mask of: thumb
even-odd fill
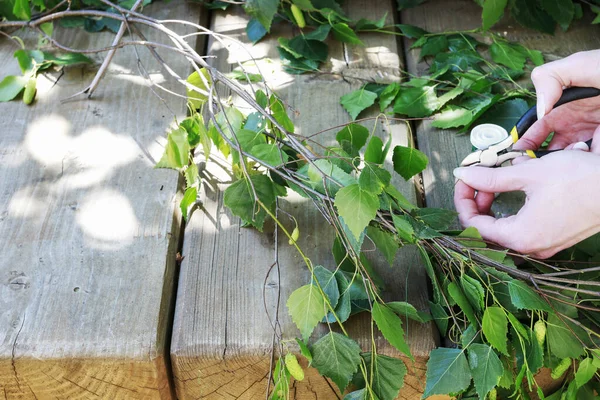
[[[531,78],[535,88],[537,97],[537,117],[540,121],[546,114],[550,112],[562,94],[564,85],[561,77],[551,63],[546,66],[537,67],[532,71]]]
[[[583,87],[589,86],[598,87],[598,82],[600,78],[600,69],[597,68],[600,62],[600,50],[594,50],[572,54],[565,58],[537,67],[532,71],[531,78],[534,84],[538,97],[537,103],[538,119],[550,112],[560,97],[564,87],[578,86]]]
[[[475,167],[464,167],[456,168],[453,172],[455,177],[474,189],[479,191],[495,193],[515,191],[519,191],[523,190],[527,183],[525,178],[526,174],[523,173],[521,166],[529,163],[524,163],[519,165],[497,168]]]
[[[600,154],[600,124],[596,129],[593,136],[590,150],[591,152],[596,154]]]

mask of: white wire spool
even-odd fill
[[[470,136],[470,140],[472,145],[476,148],[480,150],[485,149],[494,144],[498,143],[510,135],[508,133],[503,127],[495,124],[485,123],[487,124],[481,124],[472,129]]]

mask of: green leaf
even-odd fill
[[[524,114],[528,111],[529,107],[526,101],[522,99],[511,99],[495,105],[487,111],[478,119],[477,124],[490,123],[502,126],[508,133],[516,123],[521,117]]]
[[[241,149],[244,152],[250,153],[253,148],[258,145],[266,144],[266,138],[262,133],[244,129],[241,129],[236,132],[237,143],[238,142]],[[232,159],[233,163],[240,163],[239,154],[236,150],[232,150]]]
[[[352,154],[358,155],[358,151],[364,146],[369,136],[369,130],[365,127],[356,123],[352,123],[347,125],[335,135],[338,142],[344,149],[347,153]]]
[[[595,374],[598,368],[594,364],[592,358],[586,358],[580,363],[576,373],[575,374],[575,381],[578,388],[581,387],[591,380]]]
[[[367,108],[374,104],[377,97],[377,94],[362,88],[358,90],[345,95],[340,98],[340,103],[344,108],[351,116],[352,120],[355,120],[360,113]]]
[[[423,171],[426,167],[428,163],[428,160],[424,153],[414,148],[401,146],[395,146],[393,152],[393,162],[394,170],[406,180],[408,180],[413,176]]]
[[[391,177],[390,173],[386,170],[374,164],[369,163],[365,163],[364,167],[360,174],[358,182],[361,189],[365,190],[373,194],[378,195],[382,192],[385,187],[390,184]]]
[[[260,82],[263,80],[262,75],[253,73],[245,73],[245,72],[238,69],[237,69],[226,75],[231,79],[239,80],[239,81],[247,83],[248,82],[253,83]]]
[[[448,49],[448,41],[446,35],[440,35],[436,36],[432,36],[428,37],[424,44],[421,46],[420,59],[430,56],[435,55]]]
[[[267,32],[270,31],[271,24],[274,17],[277,11],[280,2],[277,0],[246,0],[244,7],[247,14],[257,19],[263,26]]]
[[[346,187],[356,183],[356,179],[328,160],[322,159],[314,161],[314,165],[307,166],[307,174],[312,187],[316,190],[322,193],[326,193],[323,181],[324,176],[326,177],[327,191],[332,196],[336,195],[340,188],[339,184]],[[299,172],[303,170],[300,168]]]
[[[584,347],[578,338],[583,339],[586,335],[581,329],[573,324],[571,324],[567,327],[563,321],[554,314],[549,314],[547,322],[547,342],[550,352],[555,356],[561,359],[566,358],[578,358],[584,354]]]
[[[288,115],[282,102],[275,95],[271,95],[269,102],[269,107],[272,114],[275,119],[287,132],[294,133],[294,125]]]
[[[499,21],[503,15],[507,4],[507,0],[484,0],[483,4],[482,21],[482,29],[486,30],[490,29],[493,25]]]
[[[402,317],[406,317],[421,323],[425,323],[430,321],[434,318],[427,312],[418,311],[414,306],[406,302],[396,301],[392,302],[386,303],[387,308],[388,307],[397,314]]]
[[[260,231],[262,231],[264,221],[267,215],[265,210],[256,202],[252,188],[247,181],[245,179],[234,182],[226,189],[223,197],[225,206],[229,207],[233,214],[241,218],[244,222],[249,223],[256,227]],[[274,184],[266,175],[251,175],[250,178],[255,192],[259,200],[268,208],[273,210],[277,196],[280,195],[278,185]]]
[[[211,79],[209,72],[205,68],[201,68],[200,72],[203,76],[201,77],[197,70],[195,71],[187,77],[187,82],[191,85],[206,93],[199,92],[199,91],[189,87],[186,88],[187,93],[188,101],[195,110],[200,109],[208,100],[208,93],[210,90],[212,84]]]
[[[294,290],[288,299],[286,304],[290,315],[293,321],[301,332],[303,340],[306,342],[311,335],[315,327],[326,315],[326,307],[324,297],[315,285],[309,284]],[[313,350],[314,357],[316,355]]]
[[[317,40],[309,40],[302,36],[296,36],[289,41],[289,48],[293,51],[306,59],[315,61],[319,62],[323,62],[327,59],[328,51],[328,46],[324,42]]]
[[[0,84],[0,102],[6,102],[11,100],[15,98],[24,88],[27,83],[28,79],[23,76],[17,76],[9,75],[4,78]]]
[[[511,301],[518,309],[538,310],[543,311],[552,312],[552,308],[535,292],[524,282],[517,280],[511,280],[508,284]]]
[[[389,232],[380,229],[375,227],[369,226],[367,229],[367,235],[375,244],[377,248],[384,256],[390,265],[392,266],[396,254],[399,248],[399,245],[394,238],[394,235]]]
[[[29,2],[29,0],[14,0],[14,3],[12,11],[15,16],[21,20],[27,20],[27,21],[31,19],[31,10]]]
[[[451,282],[448,286],[448,292],[451,298],[453,299],[463,312],[471,324],[475,325],[479,324],[476,318],[472,307],[468,300],[459,287],[455,282]]]
[[[534,29],[549,34],[553,34],[555,29],[555,23],[552,17],[545,12],[539,5],[538,1],[524,0],[513,0],[511,7],[511,14],[515,20],[525,28]]]
[[[407,221],[405,217],[398,216],[394,214],[392,214],[393,221],[399,238],[408,243],[414,243],[415,241],[414,233],[414,229],[412,225]]]
[[[82,64],[89,63],[93,63],[93,60],[83,54],[77,53],[70,53],[54,54],[46,52],[43,52],[43,60],[53,63],[55,65],[62,66]],[[34,57],[38,63],[42,62],[36,57]],[[30,53],[34,53],[31,50]]]
[[[255,18],[251,18],[248,22],[246,29],[246,33],[250,41],[255,44],[263,38],[267,34],[267,30],[265,28],[259,20]]]
[[[339,299],[335,308],[335,314],[341,323],[345,322],[349,318],[351,311],[351,306],[352,294],[350,288],[350,283],[344,274],[341,270],[336,270],[334,274],[337,284],[339,291]],[[326,318],[327,322],[333,323],[337,322],[336,318],[330,311]]]
[[[196,164],[192,163],[186,168],[184,172],[184,176],[186,181],[186,188],[193,187],[191,186],[196,186],[196,184],[200,182],[199,170]]]
[[[342,42],[359,45],[363,45],[362,41],[358,37],[354,31],[345,23],[337,23],[332,26],[333,30],[334,37],[338,40]]]
[[[307,360],[310,366],[313,358],[311,353],[306,343],[302,340],[298,338],[294,338],[299,346],[302,356],[304,356]]]
[[[507,324],[508,324],[506,316],[503,310],[496,306],[492,306],[485,309],[482,321],[482,329],[486,338],[491,345],[500,352],[508,356],[507,343],[507,335],[508,329]]]
[[[477,280],[465,274],[460,276],[460,282],[464,292],[469,302],[477,311],[481,312],[485,305],[484,300],[485,296],[485,292],[481,283]]]
[[[387,12],[378,20],[371,20],[362,18],[356,23],[355,28],[356,31],[369,30],[373,30],[382,29],[385,25],[387,17]]]
[[[337,283],[337,281],[334,276],[334,273],[320,265],[315,266],[313,271],[314,275],[313,279],[316,278],[316,279],[327,298],[332,308],[336,309],[335,308],[338,302],[340,295],[339,289]]]
[[[401,88],[398,83],[394,82],[394,83],[387,85],[381,93],[379,97],[380,109],[382,113],[394,100],[399,92]]]
[[[435,115],[432,125],[437,128],[444,129],[455,128],[463,126],[469,124],[473,119],[473,114],[471,111],[459,106],[449,105],[442,110],[442,112]]]
[[[412,213],[416,218],[422,221],[430,227],[436,230],[441,231],[449,229],[456,219],[457,213],[451,210],[430,207],[418,209]]]
[[[364,388],[349,393],[344,396],[342,400],[379,400],[377,399],[371,399],[370,396],[365,388]]]
[[[410,349],[405,340],[405,334],[402,325],[402,321],[394,312],[384,305],[377,302],[374,302],[372,306],[372,319],[376,322],[377,326],[384,336],[392,346],[412,359],[413,359]]]
[[[252,147],[248,153],[254,156],[266,164],[272,166],[278,166],[283,164],[287,162],[289,158],[288,154],[283,151],[275,144],[259,144]]]
[[[27,71],[31,70],[33,67],[33,57],[31,56],[29,51],[21,49],[14,51],[13,55],[17,60],[20,68],[23,74],[25,75]]]
[[[600,7],[594,6],[592,6],[590,7],[593,12],[597,14],[593,21],[592,20],[591,24],[600,24]]]
[[[477,393],[480,399],[486,399],[487,395],[498,383],[505,370],[499,358],[490,346],[483,344],[473,343],[468,348],[468,357],[470,369]]]
[[[161,160],[156,164],[155,168],[163,168],[180,169],[189,164],[190,151],[190,147],[187,135],[187,131],[183,128],[178,128],[170,132],[167,137],[167,144]]]
[[[371,388],[379,399],[384,400],[392,400],[396,399],[404,383],[404,378],[407,372],[407,368],[402,360],[375,353],[375,357],[370,353],[363,353],[362,356],[366,363],[367,379],[371,384]]]
[[[197,196],[197,188],[194,186],[187,188],[183,197],[180,203],[180,207],[184,220],[188,221],[188,211],[189,207],[196,203]]]
[[[198,124],[198,132],[200,144],[202,145],[202,149],[206,160],[209,158],[212,145],[210,138],[208,135],[208,131],[205,125],[203,118],[201,114],[195,114],[195,118]],[[189,132],[188,133],[188,141],[190,142],[190,146],[195,147],[190,139]]]
[[[506,42],[499,41],[493,43],[489,48],[491,57],[494,61],[507,67],[513,70],[522,71],[526,62],[525,56],[520,52],[511,46],[511,44]]]
[[[463,350],[459,349],[442,348],[438,348],[431,351],[427,366],[426,386],[423,399],[435,394],[440,394],[459,393],[467,389],[471,381],[471,374],[468,363]]]
[[[327,24],[326,24],[318,26],[314,31],[313,31],[304,35],[305,39],[313,40],[324,41],[327,37],[331,29],[331,25]]]
[[[315,343],[312,347],[313,361],[312,366],[316,368],[320,374],[329,378],[337,385],[342,393],[357,370],[360,362],[360,346],[353,340],[341,334],[334,332],[330,332]]]
[[[393,185],[389,185],[385,188],[385,192],[395,199],[401,208],[406,211],[411,211],[417,207],[412,203]]]
[[[431,116],[440,106],[440,105],[433,86],[424,86],[420,87],[416,87],[402,88],[396,98],[394,106],[394,112],[396,113],[418,118]]]
[[[374,135],[369,141],[364,154],[364,158],[365,162],[369,162],[377,164],[383,164],[384,160],[383,151],[383,144],[382,139]]]
[[[413,39],[418,39],[422,37],[429,32],[419,27],[413,25],[405,24],[396,24],[395,26],[400,30],[402,34],[408,38]]]
[[[379,202],[377,197],[369,192],[362,190],[358,184],[352,184],[341,189],[336,193],[334,203],[340,215],[344,220],[354,236],[357,240],[363,231],[372,219],[374,219],[379,208]]]
[[[541,0],[539,3],[544,10],[560,25],[563,30],[567,30],[572,21],[574,17],[575,11],[573,0]]]
[[[447,331],[450,317],[446,312],[443,306],[439,304],[429,301],[430,308],[432,316],[438,328],[439,332],[441,336],[445,336]]]

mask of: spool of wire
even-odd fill
[[[498,125],[494,124],[486,123],[488,124],[481,124],[472,129],[470,136],[470,140],[473,147],[479,150],[485,149],[494,144],[498,143],[503,140],[509,135],[507,131],[502,127]]]

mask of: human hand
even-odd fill
[[[563,87],[577,86],[582,87],[595,87],[600,88],[600,50],[576,53],[566,58],[543,65],[534,69],[531,76],[538,96],[537,102],[538,120],[523,136],[514,146],[515,149],[538,149],[550,133],[554,131],[555,133],[548,147],[551,150],[565,148],[579,142],[584,142],[592,137],[596,128],[600,125],[600,96],[576,101],[552,109],[553,105],[557,102],[563,91]]]
[[[519,252],[539,258],[547,258],[564,249],[600,231],[600,205],[597,201],[600,197],[600,127],[594,134],[595,138],[590,152],[574,150],[556,152],[537,159],[531,159],[512,166],[499,168],[471,167],[456,168],[454,174],[458,180],[456,184],[454,202],[461,224],[466,227],[472,226],[478,229],[483,238]],[[489,215],[495,192],[523,191],[527,195],[526,203],[516,215],[497,219]]]

